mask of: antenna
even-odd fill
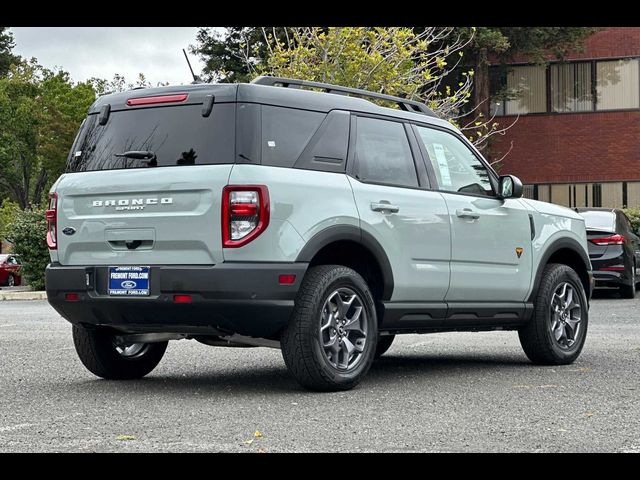
[[[193,70],[189,60],[186,52],[185,49],[182,49],[184,55],[193,78],[193,84],[200,83],[202,83],[201,79],[196,75],[195,74]]]

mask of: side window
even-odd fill
[[[454,135],[440,130],[417,126],[418,133],[426,149],[437,178],[440,190],[478,195],[494,196],[488,170],[466,145]]]
[[[401,186],[418,187],[417,175],[413,158],[404,127],[401,123],[358,116],[357,120],[355,149],[356,153],[357,176],[361,180]]]
[[[292,167],[325,117],[324,113],[289,108],[277,107],[262,105],[262,164],[271,166]]]

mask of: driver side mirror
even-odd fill
[[[507,175],[499,177],[499,196],[501,199],[514,198],[521,198],[523,194],[523,187],[522,183],[516,176],[512,175]]]

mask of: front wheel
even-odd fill
[[[579,277],[573,269],[563,264],[549,264],[544,269],[540,286],[535,301],[533,317],[528,324],[519,330],[519,338],[524,351],[527,356],[533,363],[545,365],[556,365],[569,364],[576,360],[580,354],[585,342],[588,324],[588,306],[585,292]]]
[[[282,354],[288,369],[300,384],[309,389],[319,391],[337,391],[350,389],[357,385],[370,368],[375,352],[378,338],[377,321],[373,297],[365,280],[355,271],[346,267],[334,265],[324,265],[311,268],[306,274],[297,297],[293,314],[281,337]]]
[[[124,343],[118,340],[117,336],[107,330],[97,329],[88,329],[78,325],[74,325],[72,330],[74,343],[77,354],[86,368],[95,375],[106,379],[119,380],[142,378],[153,370],[158,364],[164,355],[168,342],[148,343]]]
[[[15,279],[13,275],[9,273],[7,281],[7,286],[10,287],[14,287],[15,285]]]

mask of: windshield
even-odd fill
[[[112,169],[139,168],[228,163],[232,163],[234,158],[235,120],[235,104],[216,104],[210,117],[203,117],[201,113],[202,105],[190,105],[149,108],[115,111],[110,114],[106,125],[99,125],[97,114],[89,115],[83,124],[70,152],[66,172],[88,171]],[[157,161],[151,162],[147,159],[131,158],[122,154],[132,151],[144,151],[155,154]]]
[[[591,229],[611,231],[615,231],[615,215],[613,212],[591,211],[579,212],[585,219],[585,224],[587,229]]]

